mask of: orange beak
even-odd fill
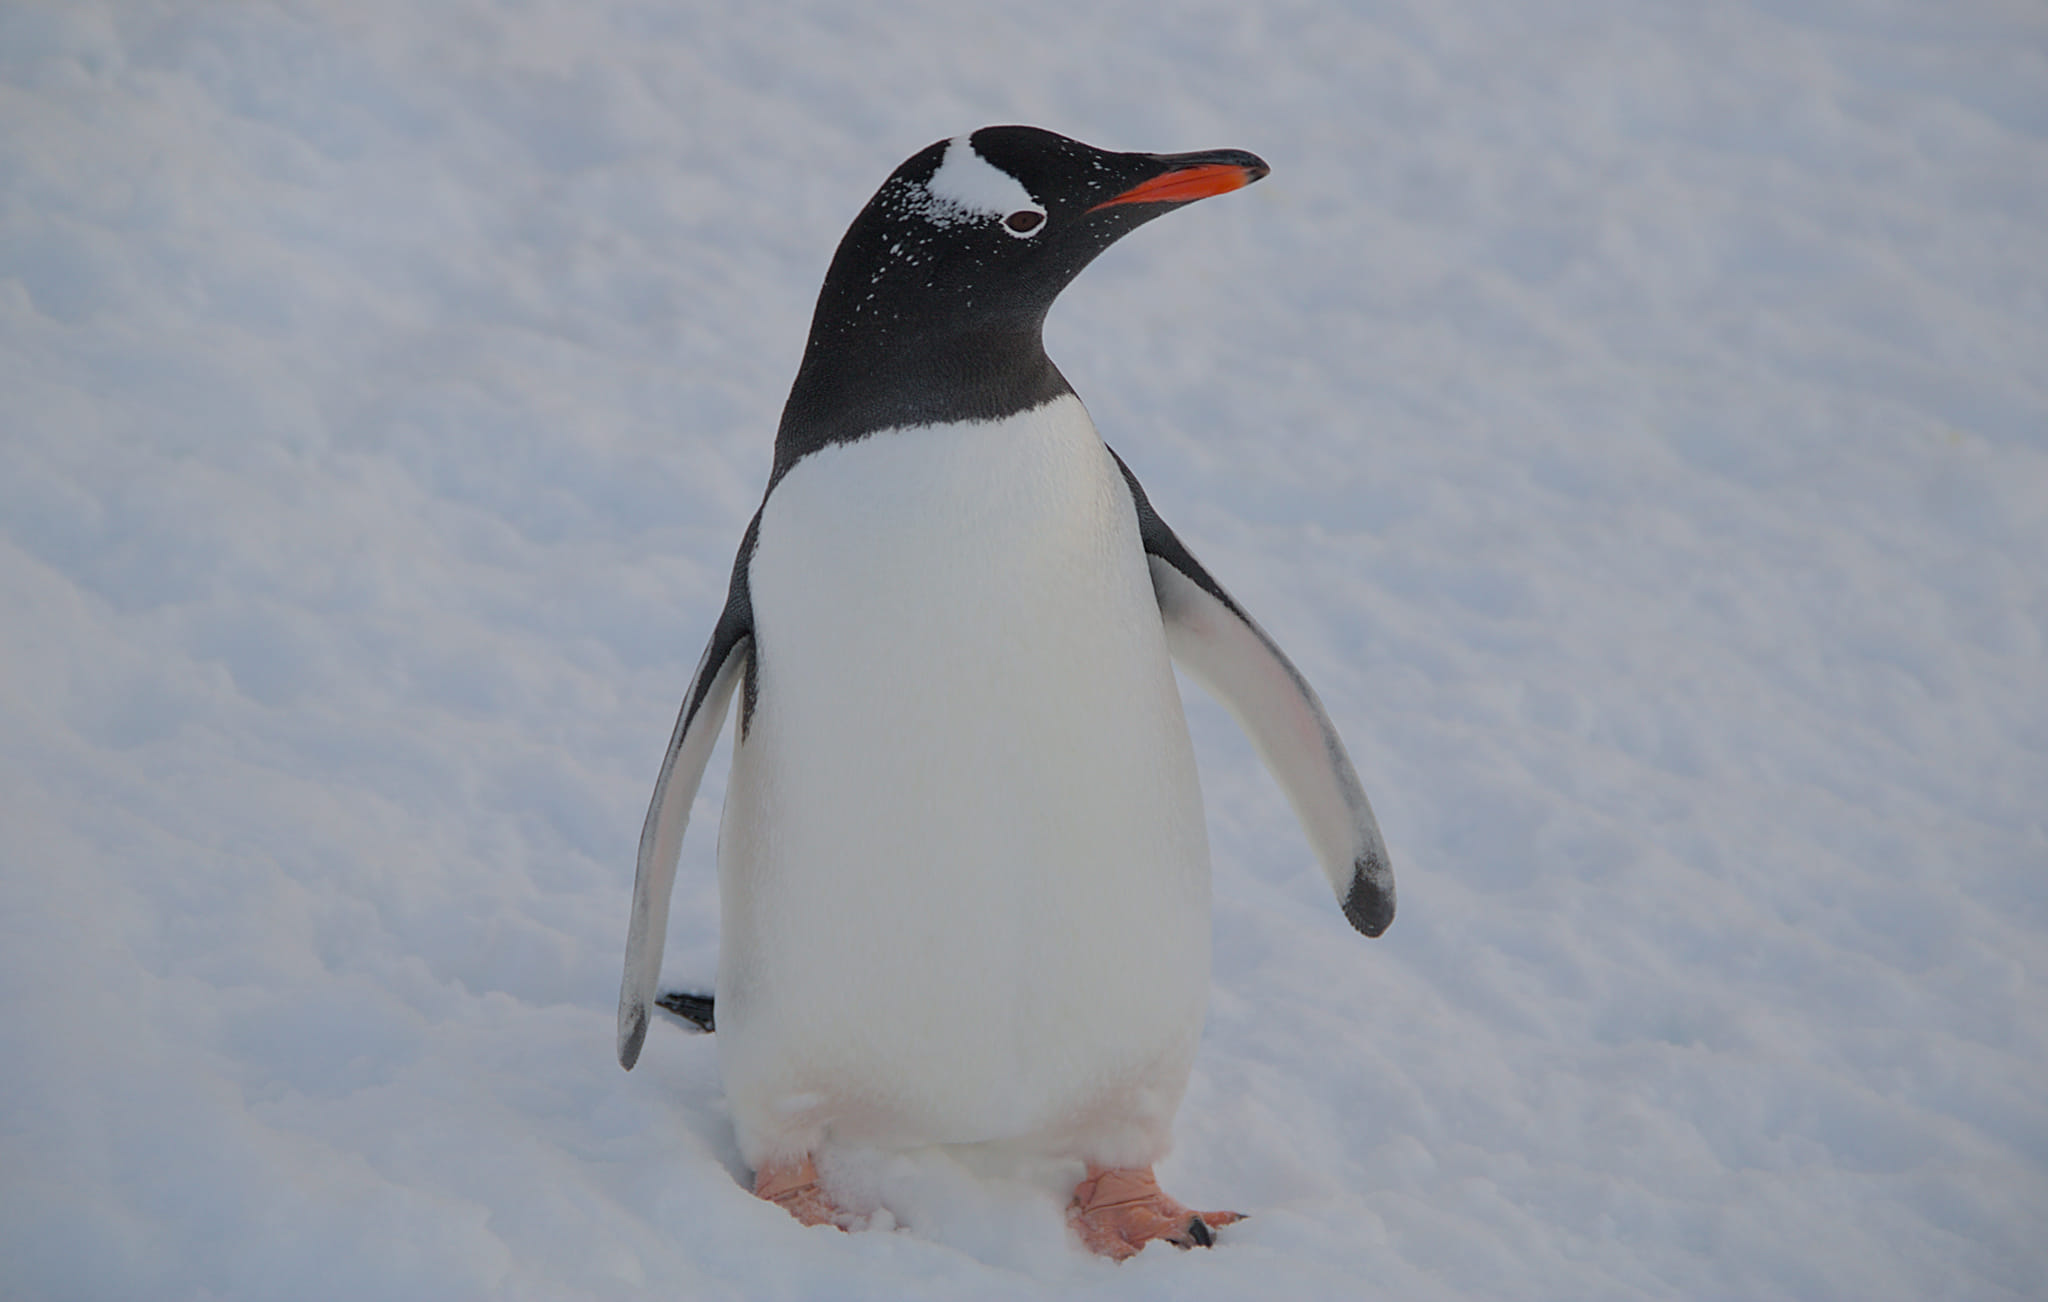
[[[1232,191],[1243,187],[1265,175],[1264,167],[1256,170],[1237,164],[1210,163],[1176,169],[1151,178],[1091,208],[1090,212],[1128,203],[1183,203]]]

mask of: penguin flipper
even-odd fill
[[[1370,938],[1381,935],[1391,923],[1395,910],[1395,884],[1390,861],[1378,824],[1342,741],[1311,686],[1279,647],[1212,577],[1151,507],[1136,479],[1118,457],[1133,498],[1171,657],[1231,712],[1286,793],[1351,925]]]
[[[737,686],[752,655],[752,615],[746,575],[758,529],[758,515],[746,535],[736,562],[726,605],[697,668],[664,757],[641,836],[618,1011],[617,1048],[620,1065],[629,1071],[636,1063],[644,1041],[663,954],[671,895],[682,841],[694,799]]]

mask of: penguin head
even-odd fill
[[[853,222],[837,249],[819,296],[805,352],[779,427],[770,488],[805,454],[889,428],[1004,417],[1072,391],[1043,350],[1042,326],[1053,301],[1083,268],[1121,236],[1175,207],[1250,184],[1270,170],[1257,156],[1236,149],[1167,155],[1107,152],[1035,127],[998,126],[928,146],[896,169]]]
[[[900,336],[979,331],[1036,332],[1055,298],[1090,261],[1128,232],[1175,207],[1250,184],[1270,171],[1259,157],[1241,150],[1222,150],[1167,155],[1107,152],[1040,128],[996,125],[931,145],[902,164],[874,195],[846,234],[827,278],[814,328],[833,325]]]

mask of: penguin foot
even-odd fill
[[[1149,1242],[1161,1238],[1184,1249],[1196,1246],[1208,1247],[1214,1243],[1216,1229],[1243,1219],[1241,1214],[1230,1212],[1195,1213],[1161,1191],[1151,1168],[1103,1168],[1090,1163],[1084,1180],[1076,1187],[1067,1218],[1089,1250],[1121,1262],[1136,1254]]]
[[[781,1206],[804,1226],[839,1225],[840,1212],[823,1193],[813,1158],[806,1156],[799,1162],[766,1165],[756,1173],[754,1191],[757,1196]]]

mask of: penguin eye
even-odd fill
[[[1045,221],[1045,214],[1041,211],[1033,209],[1021,209],[1010,214],[1005,218],[1003,224],[1006,230],[1013,235],[1022,238],[1028,238],[1036,234]]]

